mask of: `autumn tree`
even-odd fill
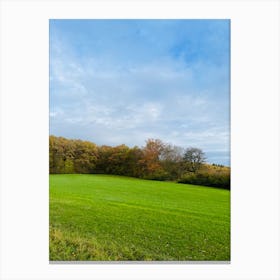
[[[73,169],[72,158],[73,149],[71,146],[71,140],[61,137],[50,136],[49,141],[49,159],[50,157],[49,163],[50,173],[72,173]]]
[[[94,172],[96,166],[98,155],[97,147],[95,144],[88,141],[74,140],[74,147],[73,160],[75,173],[85,173],[85,174]]]
[[[95,167],[97,159],[97,150],[96,145],[92,143],[87,141],[75,140],[69,140],[65,138],[61,137],[49,136],[49,165],[50,173],[56,173],[60,174],[67,173],[92,173]]]
[[[165,143],[158,139],[148,139],[145,146],[141,148],[136,146],[131,148],[123,144],[115,147],[107,146],[98,146],[92,142],[79,140],[71,140],[61,137],[49,136],[49,167],[50,173],[62,174],[65,173],[81,173],[88,174],[97,173],[121,175],[150,179],[161,180],[177,180],[186,175],[185,172],[198,174],[198,172],[205,161],[205,155],[201,149],[191,147],[187,149],[184,154],[184,149],[181,147]]]
[[[160,140],[158,139],[148,139],[146,142],[146,146],[142,149],[143,151],[143,157],[140,161],[140,163],[143,167],[143,177],[149,178],[150,179],[159,179],[161,178],[158,178],[163,176],[164,170],[161,165],[160,160],[160,158],[163,152],[165,144]]]
[[[128,165],[128,160],[129,147],[128,147],[125,145],[118,145],[120,146],[112,147],[111,149],[111,153],[107,160],[107,169],[108,173],[112,174],[121,175],[127,175],[129,174]]]
[[[49,169],[50,173],[55,173],[53,174],[60,173],[63,171],[63,158],[62,160],[63,154],[63,150],[58,138],[54,136],[50,136],[49,139]]]
[[[143,158],[143,150],[136,146],[130,149],[129,150],[127,156],[127,161],[126,165],[127,171],[127,176],[138,177],[142,177],[145,167],[143,164],[143,162],[141,162]]]

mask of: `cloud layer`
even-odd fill
[[[164,141],[185,147],[194,146],[202,148],[206,153],[209,162],[229,164],[229,110],[230,106],[229,79],[229,21],[225,20],[50,20],[50,133],[59,136],[89,140],[99,144],[118,145],[123,143],[129,146],[143,146],[147,138],[159,138]]]

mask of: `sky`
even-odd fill
[[[136,146],[143,147],[147,138],[160,139],[164,142],[183,147],[198,147],[204,151],[208,162],[230,166],[230,20],[50,20],[50,134],[67,138],[87,140],[97,144],[114,146],[124,144],[130,147]]]

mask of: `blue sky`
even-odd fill
[[[229,165],[230,129],[230,20],[50,20],[50,134],[71,138],[88,140],[100,145],[114,145],[125,144],[129,146],[144,146],[147,138],[158,138],[165,142],[184,147],[200,147],[206,154],[208,162]]]

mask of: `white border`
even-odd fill
[[[118,1],[16,1],[8,0],[1,2],[1,150],[1,250],[0,279],[156,279],[280,279],[279,264],[279,169],[279,49],[279,1],[231,1]],[[156,265],[50,265],[48,259],[48,22],[49,18],[231,18],[231,68],[232,72],[231,87],[231,111],[232,205],[232,255],[231,264],[208,265],[204,264]]]

